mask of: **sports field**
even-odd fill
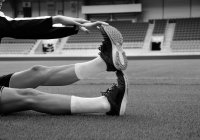
[[[97,115],[84,115],[62,116],[55,116],[38,113],[32,111],[17,113],[7,116],[0,116],[0,140],[64,140],[66,139],[71,140],[75,139],[88,140],[92,139],[103,140],[144,140],[196,140],[200,139],[200,59],[182,59],[178,60],[174,59],[175,60],[129,60],[129,65],[126,71],[129,79],[129,95],[126,116],[116,117]],[[104,73],[95,76],[91,79],[85,80],[72,85],[61,87],[43,87],[37,88],[40,90],[57,94],[64,94],[90,97],[99,96],[101,91],[105,91],[115,80],[115,73]],[[36,64],[51,66],[58,65],[70,64],[83,61],[73,61],[61,60],[59,61],[0,61],[0,74],[5,74],[26,69]]]

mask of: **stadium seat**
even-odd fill
[[[155,20],[155,26],[153,32],[154,35],[161,35],[159,34],[163,35],[165,32],[167,21],[166,19],[162,19],[160,20]]]
[[[3,38],[0,45],[0,54],[28,54],[30,52],[36,41],[37,40],[27,39],[29,40],[25,39],[17,39],[7,38]]]
[[[200,18],[188,18],[184,19],[176,19],[175,21],[176,25],[174,34],[171,46],[171,49],[174,51],[200,51]]]

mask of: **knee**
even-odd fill
[[[37,78],[40,77],[40,79],[45,77],[46,78],[49,68],[45,66],[39,65],[35,65],[37,66],[33,66],[30,70],[31,72],[34,76],[35,77]]]
[[[42,72],[47,70],[47,67],[45,66],[40,65],[36,65],[32,67],[31,70],[31,71],[36,72]]]
[[[30,69],[30,74],[31,80],[35,81],[34,80],[37,82],[37,85],[41,85],[48,79],[51,74],[51,69],[49,67],[38,65],[34,66]]]

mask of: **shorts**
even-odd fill
[[[0,85],[1,89],[3,87],[9,87],[10,80],[13,74],[12,72],[11,74],[0,76]]]

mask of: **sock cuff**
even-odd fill
[[[76,101],[76,97],[72,95],[71,97],[71,101],[70,105],[71,109],[70,107],[71,113],[72,115],[75,111],[74,112],[75,104],[76,104],[75,101]]]
[[[83,79],[83,76],[81,74],[81,64],[80,63],[76,63],[75,66],[75,73],[77,77],[79,80]]]

